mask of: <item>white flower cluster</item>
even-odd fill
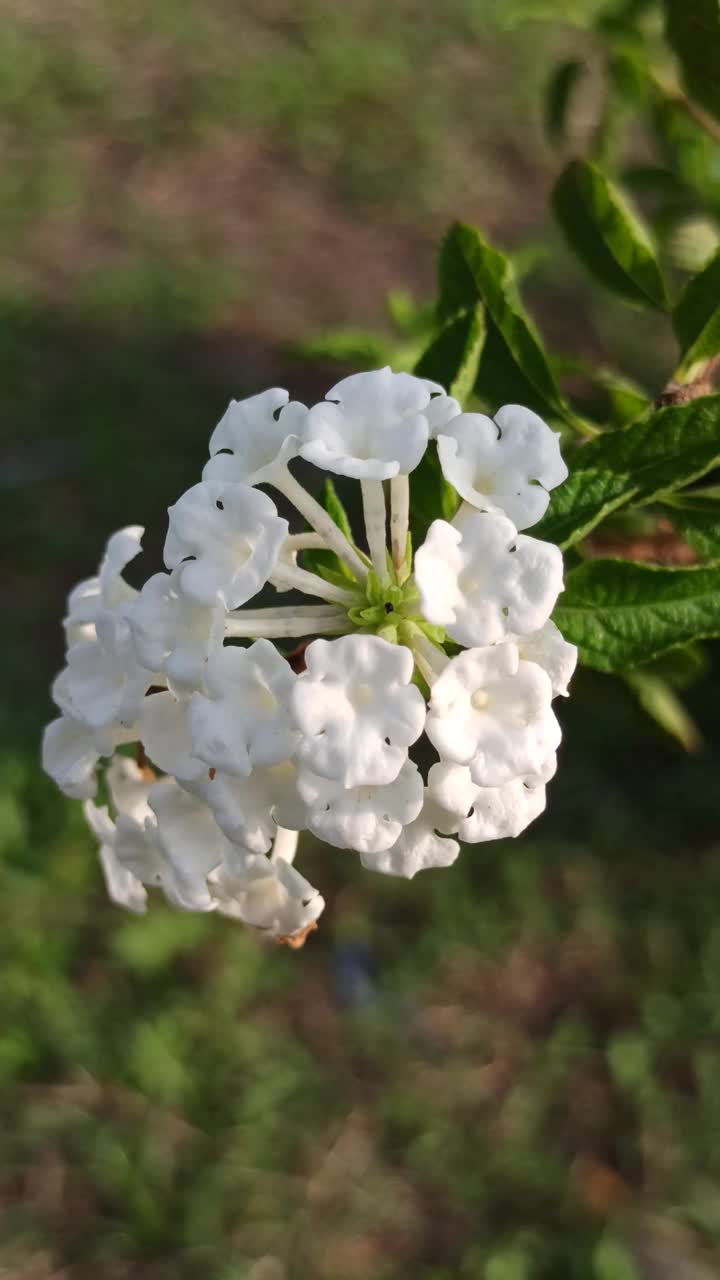
[[[460,841],[477,842],[519,834],[543,809],[561,735],[551,702],[566,691],[577,655],[549,618],[564,582],[561,552],[520,532],[543,516],[551,489],[567,477],[557,437],[534,412],[507,405],[493,418],[466,412],[435,383],[387,368],[345,378],[310,410],[276,388],[230,406],[212,435],[203,477],[170,508],[164,572],[152,575],[138,593],[122,575],[141,548],[142,529],[130,526],[111,537],[97,575],[71,591],[66,620],[67,662],[52,689],[61,714],[44,732],[43,765],[66,794],[83,800],[112,900],[135,912],[146,909],[146,886],[157,886],[179,908],[224,913],[299,946],[324,908],[323,897],[292,865],[300,830],[357,853],[367,868],[402,876],[455,861]],[[288,464],[298,456],[326,471],[360,481],[368,550],[358,547],[292,474]],[[413,559],[409,535],[410,476],[430,447],[436,450],[444,476],[462,500],[454,520],[435,519]],[[299,591],[315,601],[260,607],[254,599],[267,586],[277,592]],[[293,504],[308,531],[292,532],[261,485]],[[303,553],[333,552],[314,573],[302,565]],[[102,783],[106,804],[96,805],[98,763],[109,756]],[[409,750],[422,762],[435,755],[424,779]],[[137,743],[135,756],[116,749]]]

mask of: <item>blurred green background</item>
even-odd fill
[[[146,523],[149,564],[158,565],[166,506],[198,476],[209,432],[228,399],[280,382],[302,398],[322,395],[337,365],[304,359],[308,341],[338,328],[389,331],[385,298],[391,288],[431,295],[436,240],[453,217],[477,223],[506,247],[544,245],[528,296],[554,341],[597,364],[623,353],[625,367],[656,392],[669,357],[650,320],[624,321],[586,285],[549,228],[545,199],[558,165],[542,138],[542,88],[558,59],[586,54],[595,3],[331,0],[125,0],[0,0],[0,344],[3,576],[0,838],[0,1266],[1,1280],[245,1280],[395,1280],[700,1280],[720,1274],[720,886],[718,803],[720,683],[712,673],[686,696],[707,745],[691,759],[642,716],[621,684],[584,674],[561,712],[566,735],[549,811],[523,840],[466,849],[454,869],[399,883],[359,871],[353,855],[309,847],[301,864],[329,898],[321,929],[300,953],[263,945],[228,921],[173,913],[155,901],[147,918],[130,918],[109,905],[78,806],[61,798],[38,770],[38,733],[51,714],[47,685],[62,661],[61,615],[68,587],[93,571],[107,533],[126,522]]]

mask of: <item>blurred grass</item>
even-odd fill
[[[387,287],[429,288],[432,242],[450,216],[471,218],[508,243],[545,231],[543,197],[552,165],[540,142],[538,91],[553,58],[585,40],[566,26],[597,6],[455,0],[447,4],[268,0],[144,4],[0,2],[0,379],[2,383],[3,689],[0,753],[0,1274],[4,1280],[160,1280],[201,1274],[210,1280],[417,1277],[421,1280],[699,1279],[720,1273],[718,799],[718,674],[688,695],[709,747],[691,762],[658,736],[618,686],[586,676],[563,713],[567,735],[549,812],[524,841],[467,849],[455,869],[399,884],[359,872],[353,856],[308,847],[303,860],[329,899],[322,927],[299,956],[261,945],[228,922],[168,912],[158,901],[144,920],[109,907],[78,807],[60,798],[36,767],[37,737],[50,708],[46,686],[61,660],[60,618],[67,587],[92,570],[106,533],[124,522],[147,521],[149,561],[158,563],[164,509],[198,474],[209,430],[228,399],[281,380],[306,397],[322,391],[326,371],[291,361],[283,344],[328,326],[378,323]],[[641,326],[625,334],[552,257],[536,277],[554,339],[596,350],[630,342],[630,371],[658,377],[661,354]]]

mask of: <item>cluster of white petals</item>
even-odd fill
[[[216,911],[297,947],[315,926],[325,900],[293,865],[300,832],[359,855],[364,867],[401,877],[454,862],[462,844],[518,836],[543,810],[561,736],[551,701],[566,692],[578,657],[550,618],[564,581],[559,548],[521,533],[544,515],[551,490],[567,476],[556,435],[534,412],[507,405],[493,417],[467,412],[436,383],[387,368],[344,378],[310,409],[277,387],[230,406],[213,432],[203,476],[170,509],[162,572],[152,572],[139,592],[123,576],[141,549],[142,529],[133,526],[112,535],[97,574],[71,591],[65,622],[67,659],[51,690],[61,714],[44,731],[43,765],[66,795],[83,800],[111,900],[131,911],[144,912],[151,888],[185,911]],[[411,476],[430,449],[436,452],[444,476],[462,500],[454,520],[435,519],[413,558],[409,535]],[[358,545],[299,481],[289,465],[297,459],[360,483],[366,545]],[[276,510],[278,493],[300,516],[296,530]],[[275,605],[277,593],[300,593]],[[324,562],[303,559],[322,550]]]

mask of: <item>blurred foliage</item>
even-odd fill
[[[525,840],[466,849],[455,868],[405,884],[367,875],[340,852],[307,848],[329,898],[322,929],[299,955],[263,946],[227,921],[174,914],[155,901],[148,918],[128,918],[108,904],[82,817],[38,772],[35,746],[60,645],[58,620],[67,586],[90,571],[107,530],[148,513],[150,556],[158,554],[163,507],[197,475],[210,425],[228,398],[286,378],[300,396],[316,394],[334,366],[413,365],[428,344],[489,404],[502,377],[518,386],[518,365],[567,431],[637,419],[666,385],[677,349],[661,311],[629,311],[599,277],[664,303],[633,228],[641,218],[674,307],[679,359],[711,356],[718,327],[709,292],[685,289],[688,274],[708,269],[720,236],[720,146],[704,78],[678,4],[452,0],[449,4],[260,0],[116,5],[79,0],[68,7],[0,5],[1,212],[0,353],[8,441],[0,474],[6,535],[0,783],[0,1272],[4,1280],[307,1280],[400,1280],[700,1280],[720,1274],[718,808],[720,685],[714,648],[686,647],[635,671],[635,687],[583,670],[562,715],[566,742],[548,813]],[[368,214],[401,224],[390,257],[412,229],[461,210],[508,233],[507,255],[484,244],[483,303],[470,294],[463,323],[392,291],[384,332],[336,332],[337,315],[354,316],[375,245],[366,246],[351,298],[331,247]],[[669,555],[680,537],[711,563],[717,552],[716,485],[663,494],[662,509],[613,511],[593,534],[593,552]],[[610,236],[573,261],[541,216],[536,192],[580,153],[604,176],[579,194],[609,212]],[[683,691],[678,737],[705,750],[692,760],[640,712],[661,690]],[[319,257],[340,206],[347,214],[310,289],[301,262]],[[289,240],[303,303],[285,315]],[[541,82],[547,82],[548,149],[540,142]],[[290,356],[274,350],[266,329],[295,340]],[[517,294],[519,282],[547,337],[541,340]],[[681,24],[676,60],[662,34]],[[321,302],[338,275],[342,304]]]

